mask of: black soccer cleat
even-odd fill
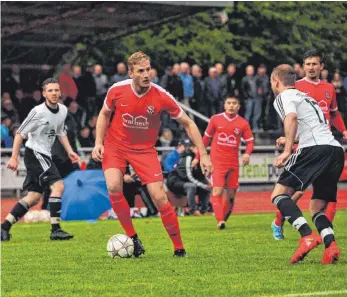
[[[139,238],[133,239],[135,238],[132,238],[134,245],[134,257],[138,258],[140,255],[145,254],[145,250],[140,239]]]
[[[10,241],[11,237],[11,233],[10,235],[9,231],[7,231],[1,228],[1,241]]]
[[[187,253],[186,253],[185,249],[177,249],[179,250],[175,250],[174,255],[174,257],[187,257]]]
[[[50,239],[53,240],[68,240],[73,238],[75,236],[73,235],[72,235],[66,232],[61,229],[57,229],[57,230],[51,232]]]

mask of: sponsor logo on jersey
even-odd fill
[[[235,136],[231,134],[232,135],[229,135],[225,133],[219,133],[218,136],[217,140],[217,144],[224,146],[236,147],[237,145],[237,141]]]
[[[139,116],[135,117],[131,115],[128,113],[122,115],[123,123],[124,126],[128,128],[143,129],[148,129],[149,127],[149,123],[147,118],[143,116]]]
[[[320,107],[324,114],[325,113],[329,112],[329,110],[328,103],[326,101],[322,100],[318,102],[319,107]]]
[[[237,136],[238,134],[239,136],[240,130],[239,128],[235,128],[234,131],[234,132]]]
[[[325,95],[327,100],[331,99],[330,98],[330,93],[327,91],[325,91]]]
[[[155,110],[153,105],[148,105],[147,108],[147,113],[151,115],[153,115],[155,111]]]
[[[54,129],[52,129],[47,133],[44,134],[48,135],[48,138],[51,138],[56,136],[56,133]]]

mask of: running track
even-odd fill
[[[266,213],[275,211],[275,207],[271,203],[270,198],[271,192],[267,191],[261,192],[238,192],[236,197],[236,201],[233,213],[241,213],[245,214],[256,213]],[[16,199],[1,199],[1,216],[2,220],[12,208],[16,202]],[[340,189],[338,193],[338,199],[337,209],[347,209],[347,189]],[[300,200],[299,205],[302,210],[308,210],[310,198],[313,192],[310,191],[306,191],[304,195]],[[185,203],[183,199],[178,200],[173,197],[169,195],[171,202],[176,205],[180,204],[181,205]],[[136,202],[136,206],[143,207],[142,201],[137,196]],[[40,209],[40,204],[36,206],[35,205],[34,209]]]

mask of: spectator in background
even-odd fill
[[[304,71],[301,65],[302,64],[296,63],[293,66],[294,70],[296,74],[296,78],[297,80],[301,79],[305,76]]]
[[[329,82],[329,71],[327,69],[323,69],[321,72],[321,80],[327,82]]]
[[[94,144],[91,140],[90,136],[91,136],[90,132],[91,132],[89,128],[87,127],[83,127],[80,131],[78,136],[78,140],[80,144],[81,147],[86,148],[90,148],[94,146]]]
[[[127,72],[127,68],[125,64],[126,63],[121,62],[117,64],[117,73],[112,76],[110,80],[111,81],[111,85],[118,82],[123,81],[130,78],[129,77]]]
[[[69,103],[68,109],[68,113],[71,114],[74,119],[77,126],[77,130],[79,130],[85,127],[87,116],[86,112],[83,108],[79,106],[77,102],[73,101]]]
[[[201,79],[202,75],[202,71],[199,65],[196,64],[192,66],[193,87],[194,89],[194,95],[190,102],[190,104],[191,108],[205,115],[207,115],[207,111],[204,105],[204,85],[202,80]],[[196,117],[195,121],[197,125],[201,132],[205,130],[206,126],[205,122]]]
[[[167,67],[165,75],[163,76],[161,80],[160,85],[170,93],[176,100],[181,101],[182,101],[184,96],[183,89],[183,84],[181,79],[179,75],[180,69],[180,68],[179,64],[175,64],[172,68],[171,66]]]
[[[82,83],[84,83],[81,81],[82,75],[82,71],[80,66],[76,65],[74,65],[72,69],[72,77],[74,81],[78,91],[77,100],[78,100],[79,93],[80,91],[83,87]]]
[[[150,73],[149,75],[152,82],[159,85],[159,79],[157,75],[157,70],[155,68],[151,68]]]
[[[346,126],[347,126],[347,93],[345,89],[344,88],[343,81],[339,73],[337,72],[335,72],[333,76],[333,78],[331,82],[334,86],[335,87],[337,104],[338,104],[338,109],[342,115],[343,118]]]
[[[191,75],[190,74],[190,67],[188,63],[183,62],[183,63],[180,64],[180,73],[179,75],[182,81],[183,85],[183,94],[184,92],[183,104],[189,107],[190,107],[190,101],[191,99],[194,95],[193,80]],[[190,114],[190,117],[193,118],[193,115]]]
[[[23,110],[22,111],[23,115],[26,117],[34,107],[44,102],[45,101],[40,90],[34,90],[31,97],[27,97],[23,99],[22,100]]]
[[[10,147],[6,144],[10,136],[11,138],[10,131],[12,123],[12,122],[11,118],[6,115],[2,115],[1,118],[1,146],[4,147]]]
[[[216,62],[215,67],[218,73],[218,75],[220,78],[223,74],[224,69],[224,65],[221,63],[217,63]]]
[[[104,101],[108,88],[108,79],[106,75],[102,73],[103,69],[101,65],[97,63],[94,67],[94,74],[93,74],[95,82],[96,88],[96,97],[97,113],[99,112],[103,105]]]
[[[5,75],[2,77],[1,86],[1,91],[10,93],[11,96],[13,96],[16,90],[20,88],[21,88],[21,80],[20,69],[18,65],[17,64],[13,64],[11,68],[11,72],[7,75]]]
[[[261,115],[262,98],[258,93],[260,86],[260,82],[254,76],[254,68],[251,64],[246,67],[246,76],[242,79],[241,83],[242,91],[245,101],[245,118],[250,124],[252,119],[252,131],[255,133],[260,132],[259,122]]]
[[[64,72],[59,75],[58,79],[60,86],[62,97],[62,101],[64,102],[68,97],[72,99],[72,100],[76,100],[78,91],[75,83],[72,77],[71,69],[71,65],[69,64],[64,64],[63,67],[63,71]]]
[[[26,110],[30,110],[26,106],[24,106],[28,104],[24,97],[24,93],[23,93],[22,89],[17,89],[13,98],[12,97],[12,102],[14,106],[18,113],[19,119],[19,123],[22,123],[26,117],[27,115]]]
[[[226,74],[222,76],[221,80],[222,90],[222,97],[224,98],[229,95],[234,96],[238,98],[238,97],[240,93],[240,82],[236,75],[236,66],[233,64],[229,64],[227,68],[227,72]]]
[[[81,88],[78,91],[78,102],[80,106],[84,108],[87,112],[88,116],[90,116],[96,113],[97,112],[96,105],[96,84],[93,76],[94,68],[92,63],[88,61],[85,71],[82,75],[80,79]]]
[[[1,117],[3,117],[5,116],[11,119],[11,122],[14,124],[18,124],[20,123],[19,116],[17,111],[14,107],[12,102],[11,99],[4,99],[3,101],[2,99],[1,113]]]
[[[266,72],[267,70],[265,65],[264,64],[260,64],[257,70],[256,80],[258,81],[259,85],[258,90],[258,94],[261,98],[261,116],[260,123],[262,127],[267,129],[266,124],[266,120],[268,113],[269,108],[269,104],[271,104],[269,96],[270,94],[270,83],[269,78]]]
[[[222,86],[221,81],[218,75],[218,73],[215,67],[211,67],[209,70],[209,76],[205,78],[204,85],[204,93],[205,101],[207,109],[207,113],[209,117],[221,111],[221,105],[223,101],[222,96]]]
[[[184,152],[185,150],[185,145],[189,145],[190,147],[190,142],[186,140],[182,140],[180,141],[179,141],[176,147],[176,149],[168,153],[164,156],[162,158],[161,163],[164,171],[167,172],[167,173],[172,171],[178,163],[178,162],[180,158],[180,154]]]
[[[173,135],[172,131],[168,128],[164,128],[156,144],[156,147],[170,147],[173,140]]]
[[[37,77],[36,82],[36,88],[42,90],[42,83],[47,79],[53,76],[52,73],[53,72],[49,65],[45,64],[41,66],[41,69]]]

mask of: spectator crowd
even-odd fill
[[[244,73],[234,64],[225,65],[218,63],[208,69],[208,74],[204,77],[200,65],[191,65],[184,62],[167,67],[164,75],[159,78],[156,68],[152,68],[150,75],[153,83],[158,84],[168,91],[181,103],[208,117],[223,111],[223,100],[228,94],[240,98],[241,106],[240,115],[245,117],[250,123],[254,133],[282,131],[282,126],[272,105],[274,98],[271,89],[266,65],[260,64],[257,68],[252,65],[247,66]],[[95,128],[98,114],[103,104],[108,88],[113,84],[129,78],[126,65],[122,62],[117,64],[117,70],[115,74],[109,76],[104,73],[102,65],[89,63],[83,67],[76,65],[65,64],[58,76],[62,94],[62,103],[66,105],[73,121],[75,131],[77,147],[92,147],[95,139]],[[47,65],[43,65],[38,73],[28,76],[22,71],[18,65],[12,65],[11,71],[2,74],[1,107],[1,133],[2,147],[12,147],[14,136],[20,124],[25,118],[33,107],[44,102],[41,91],[41,85],[44,80],[52,76],[54,70]],[[335,86],[337,98],[338,107],[346,123],[347,121],[347,77],[343,79],[337,71],[331,77],[328,70],[324,69],[321,74],[321,79],[330,82]],[[166,147],[171,146],[183,137],[183,132],[175,121],[171,120],[167,114],[162,114],[162,128],[158,139],[157,146]],[[298,62],[294,66],[298,80],[304,76],[304,71]],[[206,127],[206,123],[197,117],[193,117],[202,133]]]

